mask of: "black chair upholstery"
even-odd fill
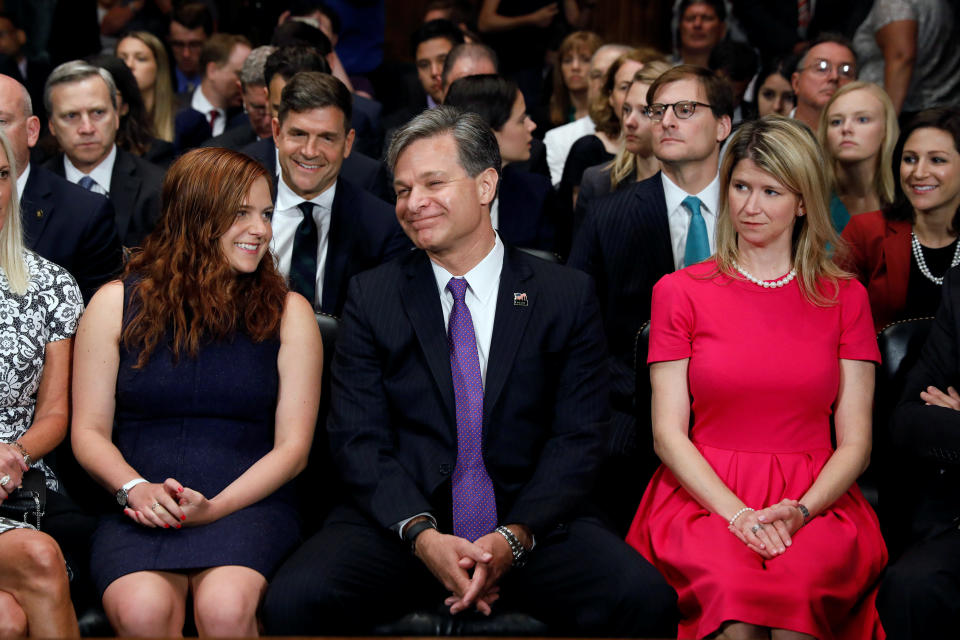
[[[541,249],[518,247],[519,250],[533,256],[552,263],[560,264],[562,261],[559,255],[553,252]]]
[[[443,606],[434,611],[427,610],[412,612],[393,622],[382,624],[375,628],[373,634],[379,636],[399,636],[403,637],[424,636],[497,637],[543,637],[551,634],[547,625],[528,615],[513,611],[499,611],[495,605],[493,614],[487,617],[475,612],[463,612],[453,617]]]
[[[933,323],[933,317],[922,317],[895,322],[886,326],[878,334],[878,344],[881,356],[881,364],[877,367],[873,420],[873,447],[870,466],[858,482],[865,494],[875,507],[892,557],[903,547],[909,534],[904,525],[909,522],[909,506],[913,501],[900,480],[904,477],[906,463],[894,450],[890,438],[888,424],[890,416],[902,396],[908,373],[919,359],[922,349]]]

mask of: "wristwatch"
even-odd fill
[[[416,538],[424,531],[428,529],[437,529],[437,524],[430,519],[426,519],[408,526],[403,533],[403,538],[406,543],[410,545],[411,552],[415,553],[416,548],[415,547]]]
[[[527,551],[513,532],[505,526],[498,526],[495,531],[503,536],[509,544],[513,558],[512,566],[515,568],[522,568],[527,562]]]
[[[129,491],[135,486],[147,482],[147,480],[141,477],[138,477],[126,483],[119,489],[117,491],[115,495],[117,501],[121,507],[126,507],[127,505]]]

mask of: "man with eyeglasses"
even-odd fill
[[[791,80],[797,101],[797,106],[792,115],[816,132],[818,127],[820,115],[829,100],[839,88],[856,79],[857,75],[856,56],[849,41],[839,34],[825,33],[811,43],[801,57]]]
[[[714,230],[720,195],[718,172],[720,147],[731,131],[733,96],[729,83],[704,67],[682,64],[663,73],[648,89],[645,115],[653,121],[653,150],[663,169],[650,178],[596,200],[588,207],[583,225],[575,238],[568,264],[593,275],[598,289],[610,353],[609,367],[612,373],[611,404],[614,431],[614,454],[629,458],[623,462],[633,478],[627,483],[618,483],[621,493],[626,485],[636,487],[637,494],[623,503],[637,504],[646,481],[640,474],[652,471],[656,461],[646,433],[647,445],[638,447],[634,413],[634,345],[637,332],[649,318],[653,285],[665,274],[708,258],[715,251]],[[612,514],[615,519],[633,514]]]
[[[169,27],[168,40],[174,59],[173,78],[176,93],[181,94],[192,92],[200,83],[202,76],[200,65],[200,55],[204,44],[213,32],[213,19],[208,8],[203,3],[192,2],[183,4],[174,10]]]

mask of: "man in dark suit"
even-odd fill
[[[891,516],[884,529],[894,559],[904,541],[910,544],[899,560],[889,566],[877,598],[877,609],[890,640],[953,637],[960,622],[960,531],[957,526],[960,514],[960,398],[957,391],[960,372],[960,270],[953,268],[945,275],[941,303],[919,360],[907,377],[902,398],[890,421],[891,452],[896,451],[896,459],[875,460],[882,468],[892,470],[889,490],[880,494],[884,511]]]
[[[330,68],[325,58],[316,50],[303,46],[281,47],[267,58],[264,70],[264,76],[268,91],[268,106],[273,118],[277,117],[283,89],[291,78],[298,72],[309,71],[329,73]],[[392,204],[393,200],[393,191],[389,175],[384,164],[352,149],[350,155],[344,158],[339,174],[346,178],[354,185]],[[273,136],[256,141],[241,150],[259,161],[273,176],[277,176],[279,171],[276,160],[277,151]]]
[[[17,188],[21,203],[24,238],[28,248],[67,269],[78,282],[85,301],[89,300],[99,286],[116,276],[121,266],[121,249],[117,235],[113,209],[108,200],[72,184],[41,167],[30,165],[30,148],[36,144],[40,130],[40,123],[34,114],[27,90],[14,79],[0,74],[0,122],[11,143],[18,173]]]
[[[665,72],[650,87],[647,97],[653,128],[653,150],[663,169],[657,175],[594,201],[574,242],[568,264],[591,274],[596,281],[610,350],[611,390],[615,454],[631,451],[636,438],[633,403],[635,383],[633,358],[635,337],[642,324],[649,320],[653,286],[663,275],[710,256],[715,248],[713,231],[719,204],[718,160],[721,144],[730,133],[733,104],[730,86],[705,68],[682,65]]]
[[[292,289],[304,295],[319,311],[340,315],[345,299],[348,280],[356,273],[374,267],[410,247],[387,204],[358,188],[339,175],[344,159],[350,155],[354,132],[350,125],[352,99],[347,88],[329,73],[302,72],[295,75],[284,88],[273,130],[277,146],[280,175],[277,186],[271,247],[280,271],[288,278]]]
[[[472,608],[488,615],[500,599],[570,634],[669,635],[675,619],[674,594],[655,570],[589,513],[585,502],[606,438],[604,344],[593,286],[583,274],[533,258],[503,245],[490,225],[490,206],[497,189],[501,161],[495,136],[478,115],[443,106],[421,113],[396,134],[388,154],[398,196],[396,215],[419,250],[352,280],[335,360],[329,437],[347,491],[348,504],[333,510],[324,527],[279,570],[264,601],[264,620],[269,634],[356,633],[417,606],[444,604],[453,615]]]
[[[160,213],[160,190],[163,178],[161,169],[117,147],[115,140],[118,124],[116,85],[108,71],[78,60],[65,63],[55,68],[48,79],[45,94],[50,121],[49,126],[63,152],[47,162],[47,169],[86,189],[107,196],[113,204],[118,235],[125,247],[139,246],[153,227]]]
[[[209,138],[223,134],[227,130],[244,124],[247,119],[241,110],[242,96],[239,75],[245,60],[251,51],[250,43],[244,36],[218,33],[210,37],[204,44],[200,57],[201,81],[187,99],[187,103],[175,116],[175,135],[174,146],[179,154],[199,146]]]
[[[272,117],[268,105],[267,91],[264,79],[264,71],[266,60],[277,48],[270,45],[263,45],[252,50],[245,60],[239,75],[243,107],[248,121],[227,130],[220,135],[209,139],[201,146],[208,147],[223,147],[239,151],[245,147],[261,139],[272,138]]]

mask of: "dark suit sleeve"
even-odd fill
[[[935,460],[939,462],[960,463],[960,411],[937,406],[928,406],[920,399],[920,392],[933,385],[945,393],[948,386],[958,387],[957,306],[960,301],[960,273],[955,267],[946,274],[941,303],[919,361],[909,373],[902,398],[890,421],[891,436],[895,449],[908,451],[916,457]]]
[[[102,197],[102,204],[89,219],[87,226],[81,232],[81,236],[78,246],[78,254],[72,274],[80,288],[86,304],[101,285],[117,277],[122,267],[122,251],[116,227],[114,210],[110,201]]]
[[[574,281],[584,283],[570,292],[577,314],[570,333],[570,339],[559,363],[559,374],[554,407],[544,407],[544,418],[553,420],[552,434],[544,444],[535,472],[501,522],[526,524],[536,533],[546,533],[559,522],[579,512],[592,487],[601,461],[602,447],[608,437],[609,419],[608,389],[609,375],[604,363],[607,354],[597,301],[592,283],[581,277]]]
[[[332,452],[351,495],[361,509],[384,527],[389,527],[405,517],[432,510],[431,504],[393,454],[394,448],[393,421],[382,379],[382,366],[377,355],[377,346],[367,317],[379,311],[374,304],[365,299],[359,278],[353,278],[350,284],[332,371],[331,413],[327,425]]]

